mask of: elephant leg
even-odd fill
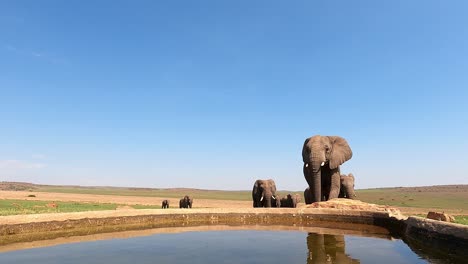
[[[321,172],[321,186],[322,194],[321,201],[325,201],[329,200],[330,189],[331,183],[331,178],[332,172],[328,166],[323,166]]]
[[[343,187],[345,186],[341,186],[341,183],[340,185],[340,190],[338,198],[346,198],[347,195],[346,194]]]
[[[338,168],[331,170],[331,175],[330,190],[328,199],[331,199],[338,198],[340,191],[340,169]]]
[[[322,180],[322,196],[321,201],[328,201],[329,199],[330,189],[331,183],[330,179],[326,179],[328,180]]]
[[[255,197],[253,204],[253,205],[255,208],[262,207],[262,205],[260,201],[260,198],[262,197]]]

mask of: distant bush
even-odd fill
[[[36,197],[36,195],[32,194],[31,194],[26,197]]]

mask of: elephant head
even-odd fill
[[[276,201],[277,200],[276,195],[276,186],[275,182],[271,179],[267,179],[269,180],[256,180],[253,187],[252,193],[253,203],[253,207],[272,207],[272,200],[275,200],[274,204],[277,206],[278,205]]]
[[[354,199],[358,196],[355,194],[354,187],[355,179],[353,174],[351,173],[347,175],[349,176],[343,174],[343,175],[340,176],[340,193],[339,197],[341,198],[345,198]]]
[[[301,198],[300,198],[299,194],[295,194],[292,199],[293,199],[293,208],[296,208],[299,202],[301,202]]]
[[[304,175],[312,193],[313,197],[313,202],[321,201],[322,199],[326,200],[339,197],[339,166],[348,160],[352,158],[352,152],[347,142],[344,138],[337,136],[324,136],[316,135],[306,139],[303,146],[302,155],[304,164],[303,169]]]
[[[272,206],[274,207],[278,207],[278,208],[282,207],[282,199],[280,195],[275,195],[273,201],[274,199]]]

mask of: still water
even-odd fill
[[[380,238],[349,235],[338,235],[311,233],[300,231],[284,231],[232,230],[230,231],[204,231],[163,234],[155,234],[148,236],[75,243],[46,247],[12,251],[0,254],[0,263],[31,264],[45,264],[58,263],[62,264],[125,263],[143,264],[148,263],[302,263],[427,263],[435,262],[439,263],[450,262],[423,259],[413,252],[403,241]]]

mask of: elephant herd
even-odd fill
[[[302,150],[303,166],[303,173],[308,185],[304,192],[304,200],[306,204],[322,201],[326,201],[335,198],[343,198],[354,199],[356,196],[354,189],[355,179],[353,174],[344,175],[340,173],[340,165],[352,158],[352,150],[344,138],[337,136],[324,136],[316,135],[305,140]],[[297,194],[293,195],[289,194],[285,197],[281,199],[276,193],[276,185],[273,179],[263,180],[255,180],[254,186],[252,191],[253,207],[291,207],[295,208],[300,199]]]
[[[293,195],[289,194],[282,198],[276,193],[276,185],[273,179],[264,180],[260,180],[260,179],[255,182],[252,192],[253,207],[290,207],[295,208],[300,200],[297,194],[293,196]]]
[[[193,200],[194,199],[187,195],[184,196],[184,197],[180,199],[179,204],[179,208],[192,208]],[[169,200],[166,199],[162,201],[162,205],[161,208],[164,209],[168,209],[169,207]]]
[[[338,198],[343,198],[354,199],[356,196],[354,189],[355,178],[353,174],[343,175],[340,171],[340,166],[345,162],[352,158],[352,150],[344,138],[337,136],[326,136],[316,135],[306,139],[302,147],[303,173],[308,186],[304,192],[304,200],[306,204]],[[273,179],[262,180],[261,178],[255,181],[252,192],[253,207],[288,207],[295,208],[301,199],[298,194],[288,194],[284,197],[280,197],[277,193],[277,188]],[[192,208],[193,199],[186,194],[179,202],[179,208]],[[162,209],[169,208],[169,201],[165,199],[162,203]]]

